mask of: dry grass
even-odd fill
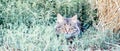
[[[97,26],[98,29],[103,31],[107,30],[111,30],[116,33],[120,30],[120,0],[96,0],[96,6],[98,10],[98,15],[99,19],[98,28]]]

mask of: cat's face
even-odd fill
[[[80,33],[80,30],[78,24],[80,24],[78,20],[77,19],[77,15],[76,15],[71,18],[65,18],[63,17],[59,14],[57,14],[57,20],[56,24],[57,22],[56,26],[56,30],[57,34],[65,34],[65,38],[69,38],[73,36],[75,36]]]

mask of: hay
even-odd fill
[[[98,16],[99,20],[97,29],[100,30],[104,31],[107,30],[111,30],[116,33],[120,30],[120,0],[96,0],[96,6],[98,10]]]

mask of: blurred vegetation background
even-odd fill
[[[56,14],[59,13],[66,17],[71,17],[76,14],[78,15],[78,19],[83,23],[90,24],[97,18],[95,18],[96,16],[97,10],[93,9],[91,9],[90,4],[88,1],[89,0],[64,0],[66,1],[62,0],[32,0],[34,1],[30,0],[25,1],[23,0],[1,0],[1,4],[0,9],[1,7],[0,11],[1,9],[1,20],[0,24],[13,23],[11,24],[19,23],[17,24],[22,23],[27,24],[25,25],[29,27],[30,25],[31,27],[31,24],[38,22],[42,24],[44,23],[46,24],[50,24],[48,23],[49,21],[51,25],[51,23],[54,23],[56,19]],[[35,20],[37,21],[34,21]]]
[[[60,42],[60,40],[57,40],[57,38],[55,34],[54,29],[56,18],[56,14],[59,13],[65,17],[71,17],[76,14],[78,15],[78,19],[82,22],[82,26],[87,30],[82,34],[84,34],[82,38],[81,37],[81,41],[77,40],[76,39],[75,44],[77,44],[78,51],[82,49],[84,49],[92,46],[98,48],[102,47],[102,48],[107,46],[109,45],[104,46],[105,43],[103,42],[117,43],[117,41],[119,38],[120,37],[115,35],[115,38],[113,35],[114,33],[110,31],[101,32],[96,30],[94,26],[94,24],[97,24],[98,22],[97,12],[97,8],[94,8],[93,5],[94,4],[92,0],[0,0],[0,49],[1,51],[12,50],[30,51],[58,51],[60,47],[61,48],[67,49],[66,47],[66,43],[65,45],[61,47]],[[65,37],[61,37],[62,40]],[[106,35],[110,34],[109,35],[109,36]]]

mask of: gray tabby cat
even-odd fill
[[[65,38],[68,39],[72,39],[70,38],[74,39],[72,38],[79,35],[81,31],[80,32],[81,28],[81,23],[78,21],[77,16],[78,15],[76,15],[71,18],[65,18],[63,17],[59,14],[57,14],[57,18],[56,25],[55,27],[57,36],[59,36],[59,34],[65,34]]]

